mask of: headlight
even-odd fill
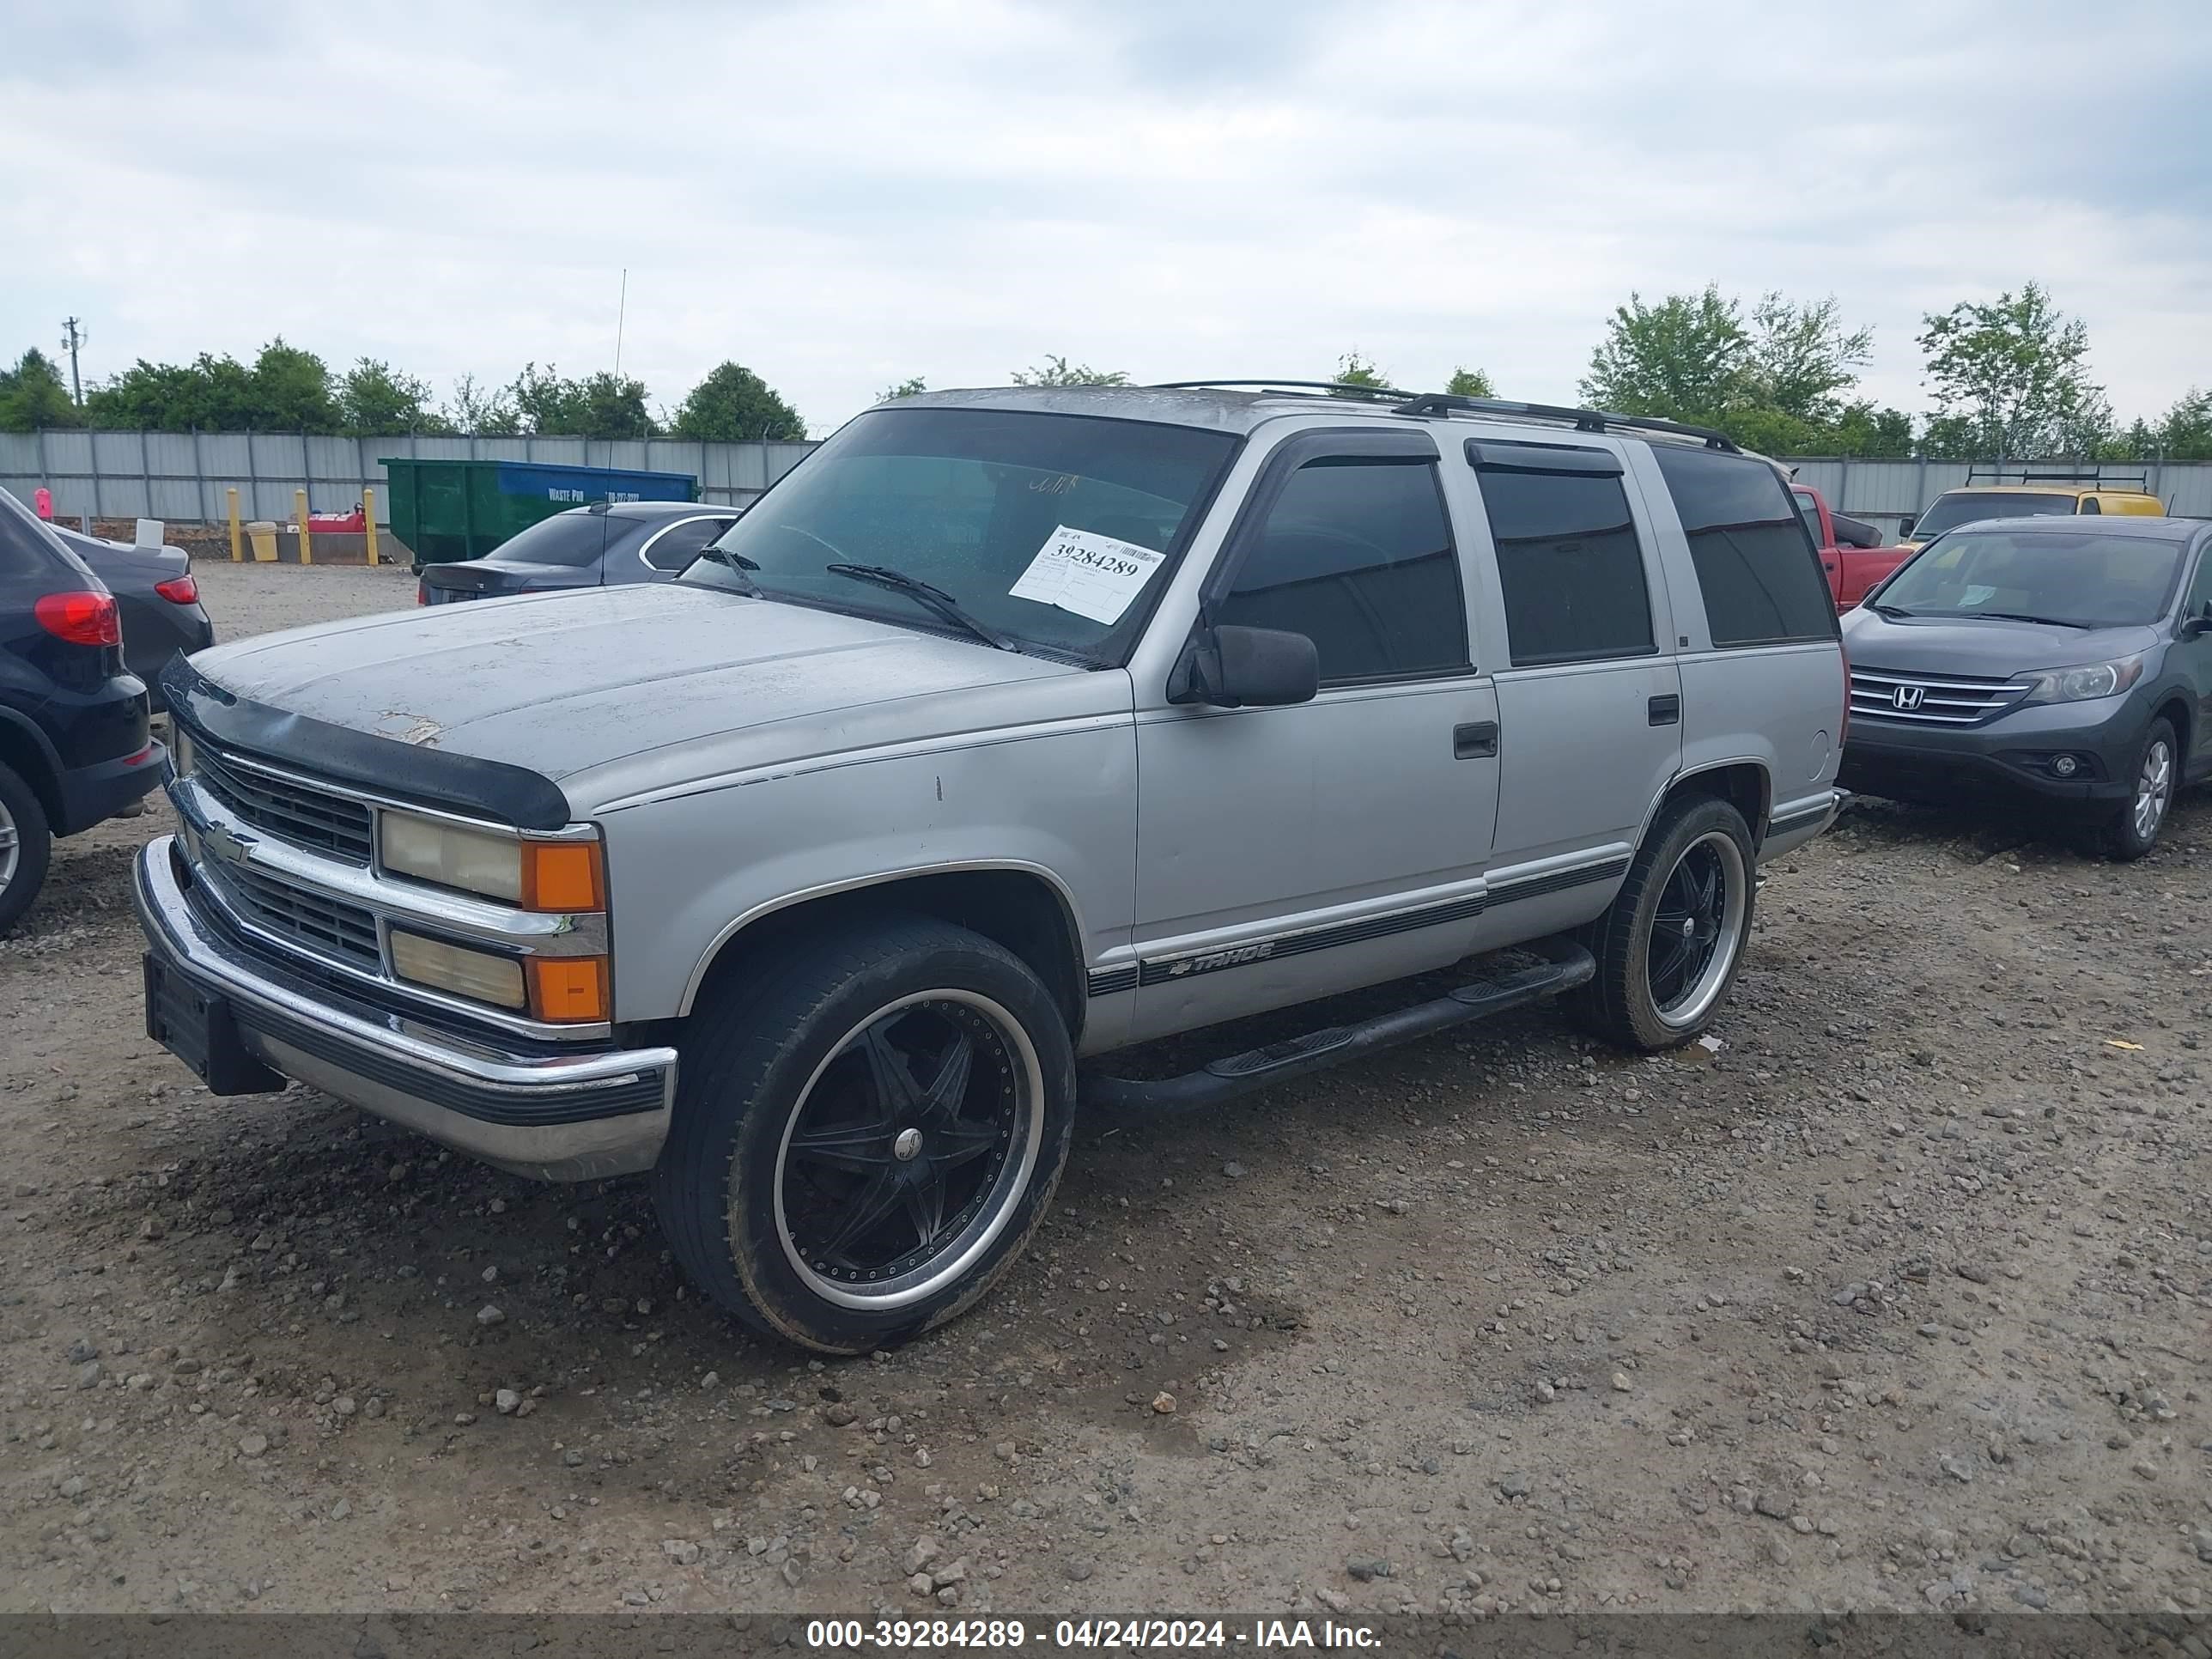
[[[2052,670],[2025,677],[2031,687],[2023,702],[2029,703],[2054,703],[2090,700],[2117,695],[2132,686],[2142,672],[2143,657],[2137,655],[2111,661]]]
[[[447,944],[394,928],[389,936],[393,971],[403,980],[507,1008],[520,1009],[527,1005],[522,963],[516,959]]]
[[[500,836],[390,810],[382,814],[380,846],[383,866],[387,871],[538,911],[596,911],[605,908],[605,882],[598,841],[542,841]]]

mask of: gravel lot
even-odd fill
[[[2118,867],[1990,822],[1868,806],[1772,874],[1718,1050],[1648,1060],[1591,1052],[1548,1010],[1432,1041],[1188,1121],[1087,1127],[1039,1244],[977,1315],[903,1352],[828,1367],[748,1339],[687,1293],[664,1255],[640,1183],[546,1188],[486,1170],[310,1092],[217,1102],[143,1037],[126,865],[167,808],[63,844],[46,896],[0,954],[0,1609],[429,1608],[1104,1612],[1887,1607],[2212,1611],[2212,1129],[2198,1031],[2212,957],[2212,807],[2189,798],[2152,860]],[[200,566],[223,635],[411,602],[404,572]]]

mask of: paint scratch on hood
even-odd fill
[[[375,722],[375,730],[380,734],[407,744],[421,746],[436,746],[443,730],[443,723],[431,717],[399,710],[382,710]]]

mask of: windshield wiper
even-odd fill
[[[1892,605],[1882,603],[1873,603],[1865,607],[1887,618],[1905,618],[1918,614]]]
[[[2012,620],[2032,623],[2063,626],[2086,631],[2094,628],[2094,624],[2067,619],[2023,613],[2007,613],[1982,611],[1961,613],[1968,616],[2004,620]]]
[[[711,544],[696,556],[699,559],[710,561],[730,569],[738,575],[741,585],[740,591],[750,595],[757,595],[760,592],[758,586],[750,580],[750,574],[763,568],[758,563],[744,555]]]
[[[974,638],[1000,650],[1015,651],[1018,648],[1008,640],[969,614],[951,594],[920,579],[888,567],[833,562],[823,567],[828,572],[904,593]]]

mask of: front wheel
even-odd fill
[[[700,1039],[684,1043],[673,1125],[655,1174],[662,1227],[680,1264],[716,1303],[756,1328],[825,1353],[851,1354],[896,1344],[965,1311],[1013,1260],[1041,1220],[1066,1162],[1073,1122],[1074,1062],[1065,1022],[1036,974],[995,943],[948,923],[912,917],[830,933],[751,977],[739,973],[692,1015]]]
[[[2170,808],[2179,776],[2178,744],[2172,723],[2162,716],[2152,721],[2136,752],[2131,794],[2109,821],[2105,834],[2106,851],[2117,861],[2132,861],[2146,855],[2157,842]]]
[[[1751,832],[1733,805],[1709,797],[1690,796],[1666,809],[1639,849],[1613,906],[1589,930],[1598,972],[1570,1004],[1586,1029],[1624,1048],[1649,1053],[1679,1047],[1703,1031],[1723,1001],[1737,970],[1752,921],[1754,889]]]

